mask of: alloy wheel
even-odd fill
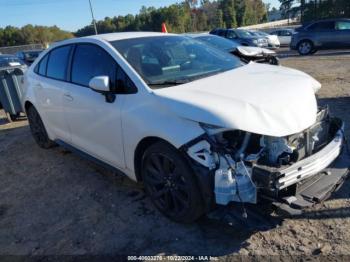
[[[152,154],[147,159],[144,166],[145,170],[145,175],[144,177],[146,188],[152,199],[159,209],[170,214],[181,214],[189,207],[190,203],[189,191],[185,178],[181,174],[179,169],[169,157],[161,154]]]

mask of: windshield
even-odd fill
[[[206,35],[204,36],[195,37],[196,40],[199,40],[211,45],[222,50],[226,50],[230,51],[236,48],[239,44],[233,41],[225,39],[226,38],[215,36]]]
[[[254,33],[253,35],[251,32],[244,30],[235,30],[235,33],[241,38],[250,38],[254,37]]]
[[[111,43],[117,50],[140,75],[151,88],[161,88],[185,83],[239,67],[243,64],[237,58],[201,42],[184,36],[159,36],[155,37],[145,37],[113,41]]]
[[[268,36],[268,34],[264,32],[260,31],[251,31],[252,34],[258,36]]]
[[[31,59],[33,60],[37,58],[41,52],[42,51],[32,51],[28,52],[25,52],[24,54],[25,58],[29,60]]]

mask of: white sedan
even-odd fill
[[[157,33],[132,32],[107,34],[67,40],[57,43],[42,53],[25,74],[23,102],[28,117],[32,134],[37,144],[43,148],[49,148],[58,144],[111,168],[120,170],[133,180],[143,182],[146,191],[157,208],[168,217],[178,222],[191,222],[217,206],[237,202],[259,204],[260,199],[267,199],[274,203],[286,203],[291,206],[305,207],[326,196],[341,182],[347,170],[334,167],[327,169],[327,178],[323,179],[323,172],[340,154],[343,139],[341,119],[329,117],[326,109],[318,110],[315,95],[321,84],[308,75],[297,70],[257,63],[244,64],[237,58],[203,43],[183,36]],[[321,184],[318,191],[313,187]]]
[[[259,31],[250,31],[252,34],[257,36],[264,37],[267,39],[268,43],[268,48],[274,49],[278,49],[279,48],[281,44],[279,39],[276,35],[265,33],[267,32]]]
[[[271,32],[270,35],[274,35],[278,37],[279,41],[281,46],[289,46],[291,42],[292,37],[294,30],[292,29],[280,29]]]

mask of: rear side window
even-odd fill
[[[38,65],[38,70],[37,72],[39,75],[46,76],[46,71],[48,59],[49,55],[46,55],[40,62]]]
[[[97,46],[89,44],[79,44],[76,48],[73,59],[71,79],[72,83],[79,84],[79,85],[88,86],[91,79],[96,76],[109,76],[111,88],[116,85],[115,80],[116,79],[117,67],[116,63],[112,57],[105,51],[101,48]]]
[[[283,30],[285,31],[280,31],[280,34],[278,35],[283,36],[291,36],[292,34],[292,32],[287,30]]]
[[[321,22],[315,23],[307,28],[309,29],[307,30],[312,31],[330,31],[335,29],[335,23],[332,21],[328,21],[326,22]]]
[[[338,21],[340,22],[336,22],[335,28],[337,29],[335,30],[350,30],[350,22],[346,21]]]
[[[66,80],[67,70],[71,46],[62,46],[64,47],[59,47],[55,49],[53,49],[50,53],[47,66],[47,76],[58,80]]]

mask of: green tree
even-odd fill
[[[226,27],[226,26],[223,19],[223,11],[221,9],[217,9],[216,18],[214,21],[213,26],[215,28],[222,28]]]
[[[233,28],[237,26],[236,14],[235,5],[235,1],[233,0],[221,0],[220,7],[222,9],[223,15],[223,19],[225,23],[228,28]]]
[[[49,27],[43,26],[34,26],[29,24],[24,26],[20,28],[9,26],[4,28],[0,28],[0,46],[9,46],[39,43],[45,45],[49,43],[73,37],[73,34],[69,32],[61,30],[56,26]]]

